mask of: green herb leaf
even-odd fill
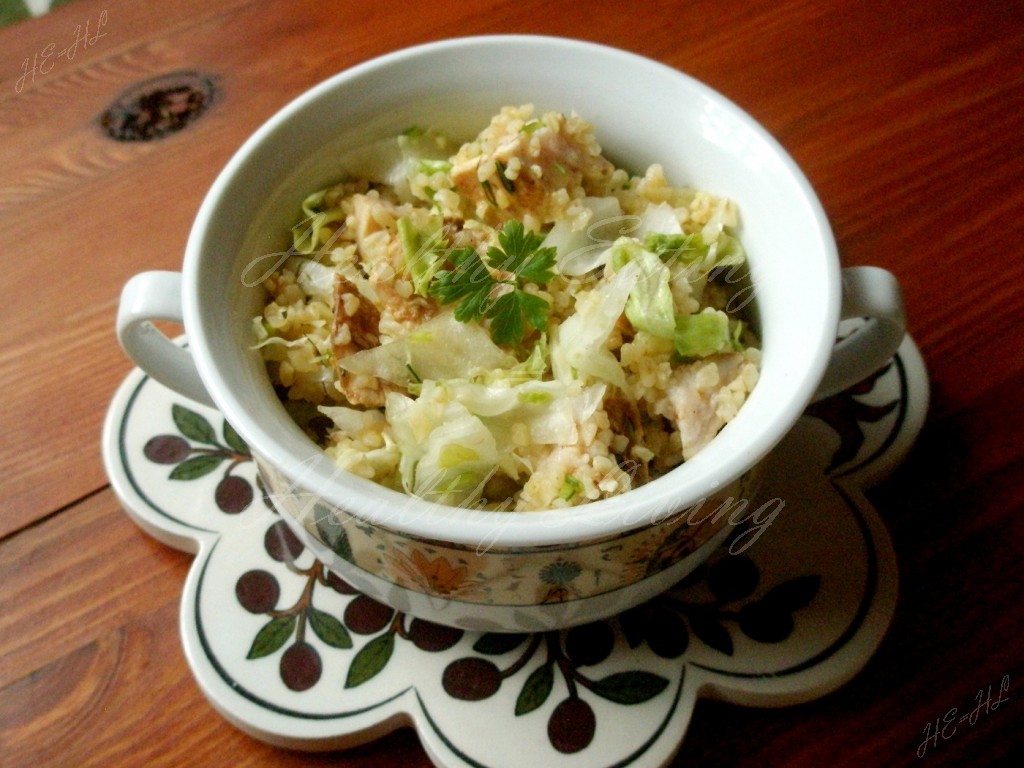
[[[484,180],[480,182],[485,196],[490,204],[495,207],[497,207],[497,200],[493,190],[488,180]]]
[[[492,319],[491,334],[496,344],[515,344],[520,342],[525,334],[524,321],[536,330],[545,330],[549,305],[545,299],[518,289],[499,297],[488,309],[487,316]]]
[[[428,289],[429,294],[439,299],[442,304],[460,303],[455,312],[456,318],[462,322],[481,319],[486,311],[490,294],[497,282],[473,248],[466,247],[453,250],[448,256],[453,268],[438,270]]]
[[[498,234],[499,246],[491,246],[486,253],[486,264],[472,248],[458,248],[448,255],[449,268],[438,270],[428,287],[428,294],[447,304],[458,303],[453,316],[461,322],[490,320],[491,336],[497,344],[515,345],[523,341],[528,326],[536,330],[545,330],[550,307],[547,300],[522,290],[523,283],[545,283],[554,278],[555,248],[541,248],[544,237],[537,233],[526,231],[521,222],[510,220]],[[513,288],[496,295],[495,287],[509,284]],[[491,270],[503,276],[500,280]]]
[[[546,283],[554,277],[553,267],[556,259],[556,249],[552,247],[541,248],[544,239],[541,234],[529,231],[518,220],[509,220],[498,234],[498,240],[501,248],[491,247],[487,254],[489,266],[502,271],[514,273],[518,279],[529,282]]]
[[[515,188],[513,181],[507,177],[507,168],[503,162],[497,160],[496,164],[496,168],[500,183],[507,193],[514,194]]]

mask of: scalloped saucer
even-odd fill
[[[663,596],[612,619],[556,633],[507,635],[451,630],[398,613],[371,601],[332,576],[290,536],[261,492],[247,447],[215,410],[190,402],[134,370],[114,397],[104,425],[103,455],[112,486],[134,522],[161,542],[197,555],[184,585],[179,622],[187,660],[203,693],[227,720],[258,739],[286,747],[317,751],[350,748],[411,724],[429,756],[438,766],[661,766],[680,750],[697,699],[714,698],[748,706],[775,707],[805,702],[833,691],[857,673],[877,649],[894,615],[898,570],[888,531],[862,493],[898,467],[923,425],[929,397],[926,367],[909,336],[884,371],[841,394],[813,405],[771,457],[760,507],[708,563]]]

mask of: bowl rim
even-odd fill
[[[810,401],[827,366],[839,317],[841,289],[838,253],[825,212],[807,178],[787,151],[759,122],[721,93],[682,71],[646,56],[600,43],[546,35],[499,34],[459,37],[419,44],[384,54],[347,68],[302,92],[265,121],[238,149],[214,181],[199,210],[186,246],[182,301],[185,328],[200,375],[220,411],[259,456],[295,483],[296,491],[307,493],[316,487],[314,499],[369,523],[422,539],[479,547],[487,542],[502,548],[548,547],[582,540],[611,537],[655,523],[660,518],[716,496],[761,461],[792,427]],[[815,228],[815,241],[824,253],[826,315],[811,352],[812,364],[794,381],[790,399],[756,430],[719,464],[724,429],[700,454],[660,478],[617,496],[562,509],[507,513],[453,507],[419,499],[341,470],[316,446],[307,440],[306,452],[267,429],[230,391],[206,342],[207,326],[200,308],[200,269],[206,228],[217,211],[224,190],[251,153],[293,117],[326,94],[368,75],[414,58],[497,45],[538,46],[617,60],[621,65],[675,79],[738,119],[770,150],[799,191]],[[742,408],[733,423],[745,423]]]

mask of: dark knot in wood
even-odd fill
[[[190,71],[179,71],[170,73],[139,83],[125,91],[105,110],[100,119],[100,124],[108,136],[119,141],[146,141],[162,138],[185,128],[201,116],[213,103],[216,93],[214,82],[210,76]]]

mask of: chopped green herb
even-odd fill
[[[428,294],[440,300],[442,304],[458,303],[454,313],[457,320],[464,322],[483,319],[490,302],[490,294],[497,282],[474,249],[466,247],[451,250],[447,258],[452,268],[438,270],[428,288]]]
[[[525,230],[520,221],[510,220],[498,234],[499,246],[491,246],[486,253],[486,262],[470,247],[452,250],[447,257],[450,267],[437,271],[429,285],[428,293],[446,304],[458,303],[453,316],[461,322],[490,320],[490,333],[496,344],[519,344],[526,335],[526,326],[542,331],[546,326],[550,306],[545,299],[522,290],[524,283],[545,283],[554,278],[555,248],[542,248],[543,235]],[[511,290],[500,290],[500,286],[510,286]]]
[[[500,295],[487,310],[487,317],[492,319],[491,334],[496,344],[517,344],[525,337],[525,326],[524,321],[537,330],[541,330],[546,327],[549,305],[544,298],[517,289]]]
[[[516,220],[509,220],[498,234],[499,247],[492,246],[488,249],[487,256],[489,264],[496,269],[513,273],[522,280],[541,284],[546,283],[554,277],[553,269],[556,258],[556,249],[552,247],[541,247],[545,237],[538,233],[526,230],[522,223]]]
[[[515,187],[513,182],[507,176],[507,167],[502,161],[496,161],[496,167],[500,183],[505,190],[510,194],[515,194]]]
[[[485,196],[491,205],[497,207],[497,201],[492,188],[488,180],[481,181],[481,186]]]

